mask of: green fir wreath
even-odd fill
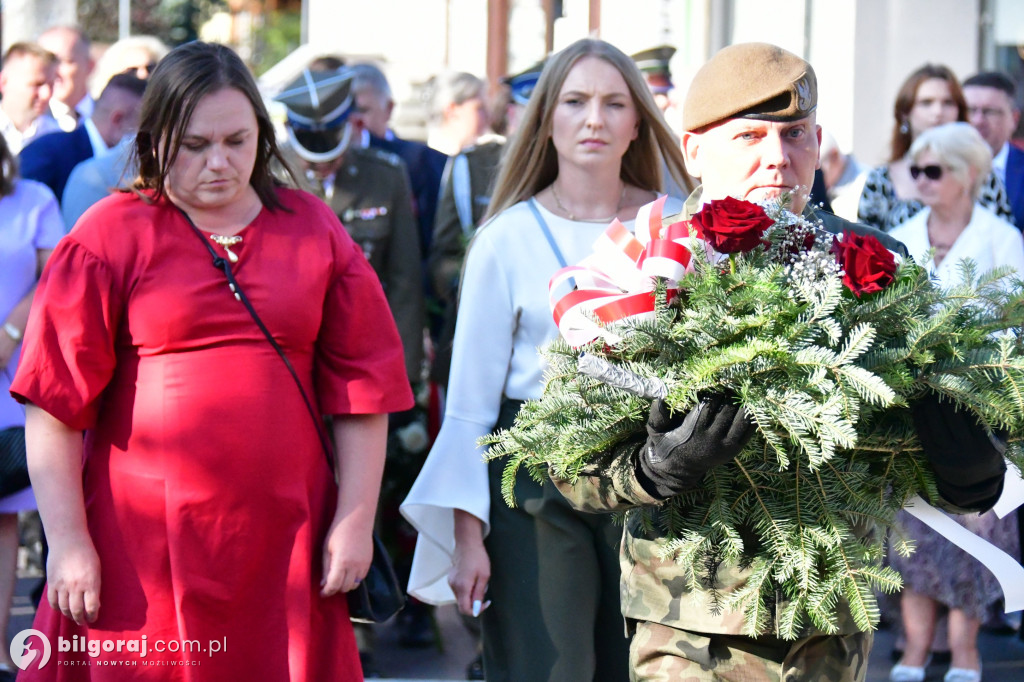
[[[908,259],[897,264],[874,237],[845,233],[840,240],[777,204],[761,207],[729,198],[712,204],[694,218],[695,231],[708,241],[690,240],[693,270],[679,282],[675,296],[662,281],[656,284],[654,318],[617,322],[614,345],[598,339],[578,349],[559,339],[543,351],[549,364],[542,399],[525,403],[512,428],[488,436],[489,458],[507,458],[502,491],[511,506],[516,473],[524,466],[537,481],[551,475],[573,483],[601,455],[643,434],[651,399],[578,372],[581,353],[664,386],[671,409],[688,411],[702,395],[727,391],[738,397],[757,426],[757,433],[735,462],[710,470],[701,486],[653,507],[630,509],[650,529],[661,528],[661,557],[675,559],[692,590],[706,593],[714,610],[742,610],[748,635],[765,633],[776,616],[779,635],[793,640],[807,624],[829,633],[838,630],[838,604],[844,599],[859,629],[869,630],[879,622],[875,590],[891,593],[902,587],[899,573],[884,564],[885,534],[898,512],[913,495],[939,500],[930,468],[921,450],[907,405],[930,391],[974,414],[987,427],[1008,437],[1007,459],[1019,467],[1023,461],[1019,440],[1024,431],[1024,350],[1019,331],[1024,322],[1024,283],[1007,268],[981,274],[970,260],[960,263],[961,285],[940,289],[923,267]],[[734,253],[719,255],[730,246],[712,240],[716,233],[728,232],[730,213],[750,214],[753,207],[768,217]],[[726,595],[715,590],[716,570],[725,563],[751,569],[744,587]],[[894,544],[895,551],[908,555],[913,545],[903,538]]]

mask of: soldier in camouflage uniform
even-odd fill
[[[753,43],[730,46],[717,54],[696,74],[685,102],[683,148],[689,171],[703,181],[678,216],[666,218],[666,224],[690,217],[704,201],[730,196],[757,201],[793,192],[792,209],[822,219],[826,230],[871,233],[892,250],[906,253],[902,245],[882,233],[806,208],[806,194],[817,166],[820,130],[815,121],[817,92],[814,71],[803,59],[769,44]],[[799,640],[787,641],[773,635],[745,637],[740,612],[715,612],[705,597],[690,590],[673,559],[659,559],[658,552],[665,539],[656,523],[646,529],[638,514],[627,514],[621,552],[623,613],[632,636],[630,662],[632,680],[701,682],[706,680],[856,682],[865,678],[873,633],[859,632],[845,603],[838,605],[838,633],[827,634],[808,626]],[[662,401],[653,403],[646,431],[592,463],[574,485],[556,479],[555,484],[578,509],[595,512],[660,506],[664,500],[700,485],[707,471],[734,459],[754,430],[744,411],[727,396],[709,396],[689,413],[671,415]],[[914,411],[922,446],[931,462],[947,508],[978,511],[992,506],[1000,494],[1005,468],[1001,452],[979,425],[944,405],[922,399]],[[725,596],[743,587],[749,571],[727,563],[718,569],[716,586]],[[921,426],[928,421],[946,424],[972,446],[954,450]]]

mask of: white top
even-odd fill
[[[469,512],[483,521],[485,536],[489,529],[490,496],[484,450],[476,445],[477,439],[490,433],[497,421],[503,396],[524,401],[541,397],[545,365],[537,351],[555,339],[558,333],[548,303],[548,281],[560,266],[527,203],[521,202],[502,212],[479,230],[468,252],[455,333],[447,404],[442,428],[400,512],[419,532],[408,589],[409,593],[428,604],[443,604],[456,599],[447,582],[454,549],[454,508]],[[607,223],[574,222],[553,214],[537,204],[568,265],[574,265],[591,253],[593,243],[607,228]]]
[[[997,154],[993,157],[992,166],[992,172],[998,176],[1002,180],[1005,185],[1006,181],[1006,168],[1008,160],[1009,142],[1006,142]]]
[[[57,122],[60,128],[66,132],[72,131],[92,116],[95,106],[95,100],[87,93],[74,107],[74,115],[67,104],[52,96],[50,102],[50,113]]]
[[[46,185],[32,180],[21,179],[16,182],[14,193],[0,198],[0,323],[6,320],[11,311],[33,287],[37,280],[38,250],[53,249],[65,232],[56,198]],[[19,344],[6,368],[0,367],[0,429],[24,425],[24,408],[11,397],[9,389],[17,367],[21,348]]]
[[[1024,238],[1018,229],[989,210],[976,204],[973,210],[970,221],[958,237],[937,267],[927,254],[931,247],[927,231],[927,221],[930,214],[930,208],[923,209],[888,234],[905,244],[910,255],[918,262],[924,264],[943,286],[953,286],[959,283],[959,262],[968,257],[978,265],[978,273],[982,274],[1000,266],[1012,266],[1020,273],[1024,273]]]
[[[0,133],[5,139],[11,154],[17,156],[26,145],[33,140],[47,133],[61,131],[57,122],[48,112],[36,117],[25,131],[19,131],[0,104]]]

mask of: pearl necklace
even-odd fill
[[[561,201],[554,183],[551,184],[552,194],[559,209],[570,221],[579,222],[607,223],[616,218],[622,207],[626,190],[626,183],[623,182],[621,191],[615,214],[607,218],[593,218],[589,219],[577,218],[572,212],[567,209]]]

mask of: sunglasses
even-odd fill
[[[931,165],[923,166],[911,165],[909,169],[911,176],[914,180],[918,179],[922,173],[930,180],[936,181],[940,180],[943,174],[943,168],[939,165]]]

